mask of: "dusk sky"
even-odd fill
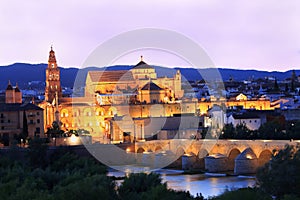
[[[300,4],[299,0],[287,1],[276,1],[272,0],[262,1],[257,0],[251,1],[220,1],[212,0],[202,1],[194,0],[181,1],[177,0],[125,1],[103,0],[68,1],[60,0],[45,1],[31,0],[22,1],[16,0],[2,0],[0,4],[0,65],[8,65],[16,62],[39,63],[46,63],[51,44],[52,44],[56,53],[59,66],[68,67],[80,67],[92,51],[103,42],[121,33],[132,30],[147,27],[173,30],[186,36],[198,43],[207,53],[217,66],[244,69],[256,69],[272,71],[285,71],[291,69],[300,69]],[[178,66],[186,64],[179,59],[170,59],[163,54],[156,53],[154,54],[149,51],[144,56],[146,61],[150,64],[160,64]],[[139,52],[119,60],[114,64],[137,64]]]

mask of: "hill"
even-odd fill
[[[20,63],[16,63],[11,65],[5,66],[0,66],[0,89],[5,89],[7,85],[8,80],[11,80],[12,84],[18,83],[21,88],[27,87],[29,81],[38,81],[45,82],[45,69],[47,68],[47,64],[34,64]],[[269,76],[275,76],[279,80],[283,80],[286,78],[291,77],[291,70],[284,72],[279,72],[275,71],[273,72],[253,70],[222,69],[222,67],[219,71],[221,75],[223,80],[228,80],[232,76],[236,81],[248,80],[251,78],[263,78]],[[176,72],[176,70],[180,70],[183,76],[188,80],[201,80],[203,74],[208,75],[215,76],[216,74],[214,70],[210,68],[197,69],[191,68],[182,68],[178,67],[173,69],[157,66],[154,66],[156,69],[158,76],[173,76]],[[72,87],[79,69],[77,68],[66,68],[60,67],[61,71],[61,80],[62,86]],[[126,65],[118,65],[116,66],[112,66],[105,68],[100,68],[92,67],[84,69],[80,69],[82,75],[86,75],[87,71],[92,70],[128,70],[132,68],[132,66]],[[300,70],[296,70],[296,74],[300,74]]]

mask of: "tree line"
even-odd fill
[[[300,121],[295,121],[286,123],[285,126],[284,126],[277,121],[276,120],[274,121],[270,121],[265,123],[260,126],[258,130],[250,130],[246,125],[242,123],[235,126],[234,128],[233,124],[225,124],[222,130],[218,132],[214,135],[207,130],[203,131],[202,136],[202,138],[211,139],[215,138],[224,139],[247,139],[252,140],[256,139],[277,140],[299,140],[300,138]]]
[[[159,174],[151,173],[147,174],[145,173],[131,174],[125,178],[121,184],[117,184],[115,177],[107,177],[107,167],[92,157],[80,157],[69,150],[64,148],[58,150],[50,156],[47,156],[47,144],[39,139],[31,140],[31,143],[24,159],[17,159],[17,149],[13,149],[8,153],[0,155],[0,185],[1,199],[6,200],[14,199],[47,200],[82,199],[87,200],[91,199],[112,200],[127,200],[131,199],[142,200],[150,200],[154,199],[161,200],[173,199],[178,200],[189,200],[189,199],[202,200],[206,199],[201,194],[194,197],[189,192],[183,191],[176,191],[168,188],[167,183],[163,183]],[[232,200],[247,199],[269,200],[273,199],[286,200],[300,200],[300,145],[297,146],[287,146],[281,150],[274,150],[270,162],[258,170],[256,177],[256,186],[252,188],[244,188],[236,190],[229,190],[218,196],[206,198],[212,200],[224,200],[228,199]]]

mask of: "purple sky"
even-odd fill
[[[173,30],[185,35],[195,41],[203,47],[217,66],[245,69],[256,69],[285,71],[292,68],[300,70],[300,4],[299,0],[276,1],[272,0],[262,1],[258,0],[248,1],[221,1],[209,0],[205,1],[193,0],[182,1],[176,0],[150,0],[136,1],[128,0],[124,1],[104,0],[85,1],[57,0],[46,1],[30,0],[23,1],[15,0],[0,1],[0,65],[7,65],[17,62],[40,63],[46,63],[51,44],[53,45],[57,55],[58,65],[66,67],[77,67],[81,66],[90,53],[101,43],[118,34],[135,29],[149,27]],[[185,65],[179,59],[167,59],[168,56],[152,57],[146,53],[145,60],[150,64]],[[138,62],[137,54],[126,59],[120,59],[114,64],[134,64]]]

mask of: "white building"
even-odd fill
[[[260,117],[251,113],[242,113],[240,114],[232,114],[227,117],[227,124],[228,124],[232,123],[235,128],[238,124],[245,124],[248,129],[253,130],[258,130],[261,125],[261,121]]]

